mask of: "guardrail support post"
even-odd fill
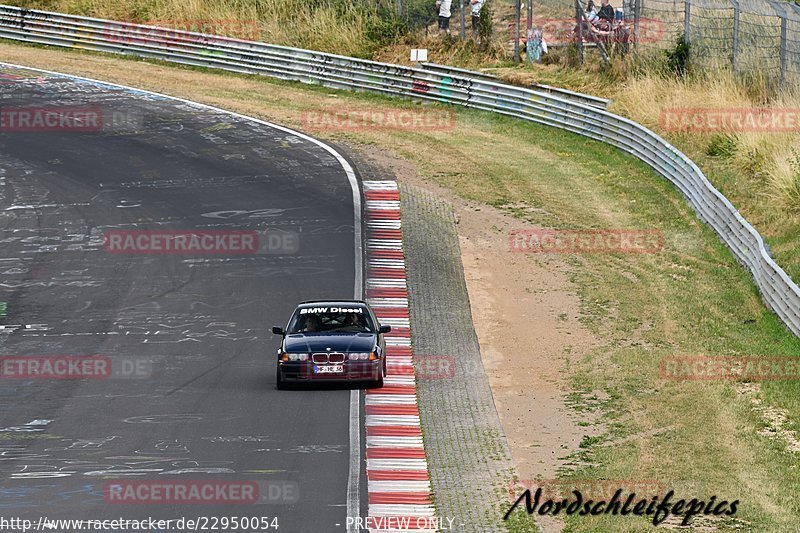
[[[533,0],[527,0],[527,12],[526,14],[527,18],[526,31],[526,35],[529,35],[533,27]]]

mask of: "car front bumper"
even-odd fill
[[[372,361],[347,361],[341,364],[343,372],[320,372],[314,367],[321,367],[334,366],[329,364],[316,364],[309,361],[304,362],[278,361],[278,371],[282,380],[286,382],[367,382],[378,381],[382,375],[382,360]]]

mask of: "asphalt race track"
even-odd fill
[[[5,372],[0,380],[0,514],[34,520],[128,518],[277,517],[281,532],[344,532],[351,458],[350,440],[351,390],[276,391],[274,361],[277,338],[270,333],[271,325],[284,325],[295,304],[303,299],[350,298],[360,290],[360,264],[352,184],[338,159],[311,139],[236,116],[154,95],[39,72],[0,66],[0,108],[6,113],[90,108],[103,116],[102,127],[92,128],[89,122],[38,128],[34,120],[17,128],[6,123],[0,132],[0,284],[2,357],[16,361],[75,361],[80,357],[108,363],[113,371],[79,379]],[[113,253],[104,247],[104,234],[140,235],[141,230],[164,231],[258,232],[260,247],[254,252],[167,253],[150,248],[150,253]],[[109,490],[174,483],[257,487],[255,500],[220,494],[199,503],[177,503],[162,495],[115,502]]]

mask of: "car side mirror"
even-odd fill
[[[388,333],[391,331],[391,326],[387,325],[381,325],[379,328],[379,333],[383,334]]]
[[[283,335],[284,333],[284,329],[278,326],[273,326],[272,329],[272,333],[276,335]]]

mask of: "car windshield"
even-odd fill
[[[338,333],[350,333],[375,332],[371,319],[364,308],[359,308],[359,312],[352,310],[341,312],[302,312],[308,310],[302,309],[296,313],[289,325],[288,334]]]

